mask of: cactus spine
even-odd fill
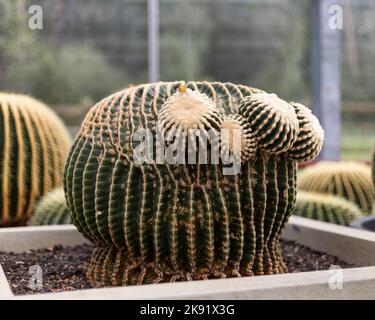
[[[62,185],[63,168],[68,154],[71,140],[64,125],[54,112],[41,102],[27,96],[12,94],[0,93],[0,215],[0,225],[4,226],[24,224],[31,214],[35,203],[38,198],[54,188]]]
[[[70,224],[71,222],[69,211],[67,206],[64,192],[62,188],[58,188],[51,191],[45,195],[40,199],[35,207],[34,211],[32,216],[28,222],[28,225],[34,226],[41,225],[51,225],[66,224]]]
[[[93,286],[124,285],[247,275],[281,273],[287,271],[279,249],[278,240],[294,206],[296,190],[296,163],[319,153],[323,138],[323,132],[313,115],[306,116],[305,122],[299,120],[294,106],[272,95],[246,86],[215,82],[168,82],[136,86],[117,93],[101,101],[90,110],[72,147],[65,170],[64,188],[73,223],[96,247],[86,276]],[[158,123],[164,136],[166,147],[179,142],[183,145],[190,139],[189,129],[199,128],[201,136],[209,136],[211,130],[229,130],[229,136],[234,135],[234,128],[240,128],[240,139],[232,143],[225,137],[220,140],[220,149],[234,151],[237,144],[241,145],[241,171],[232,175],[223,175],[224,163],[175,164],[151,162],[138,164],[133,159],[138,144],[132,137],[139,128],[150,129],[155,137]],[[214,137],[209,139],[209,147],[214,149]]]
[[[308,218],[327,222],[347,226],[354,220],[360,217],[361,213],[359,209],[355,204],[337,196],[320,194],[309,192],[298,191],[297,195],[295,208],[293,214],[296,215]]]
[[[322,161],[310,167],[309,167],[302,171],[299,177],[299,182],[298,186],[299,190],[319,193],[336,195],[352,202],[360,208],[363,214],[368,215],[371,211],[373,202],[375,198],[375,192],[371,177],[371,168],[366,164],[349,161],[332,162],[328,161]]]

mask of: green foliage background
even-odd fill
[[[93,0],[87,1],[65,0],[0,0],[0,90],[14,91],[30,94],[54,106],[68,124],[78,126],[88,105],[130,84],[147,82],[147,0]],[[277,94],[287,100],[301,101],[311,106],[310,83],[310,0],[160,0],[160,80],[214,80],[248,84]],[[344,29],[340,31],[342,40],[343,151],[349,158],[366,159],[370,151],[375,130],[373,124],[375,117],[375,0],[359,4],[354,0],[343,1],[344,11]],[[29,30],[27,10],[31,5],[40,5],[43,9],[44,30]]]

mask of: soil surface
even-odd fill
[[[27,251],[23,253],[10,253],[0,252],[0,261],[14,294],[24,294],[50,292],[90,288],[85,276],[85,271],[90,260],[93,247],[90,245],[80,245],[72,247],[55,246],[51,248]],[[290,272],[294,273],[308,271],[325,270],[329,269],[331,265],[338,265],[344,268],[355,267],[332,256],[312,250],[310,248],[288,241],[282,241],[281,246],[284,259]],[[31,275],[28,268],[35,265],[40,266],[43,273],[43,282],[41,288],[29,288],[29,283],[36,271],[31,270]],[[31,281],[32,283],[37,284],[37,281]]]

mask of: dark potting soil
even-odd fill
[[[85,276],[85,271],[89,263],[93,247],[86,244],[72,247],[55,246],[51,248],[27,251],[22,253],[12,253],[0,252],[0,261],[14,294],[28,294],[33,293],[54,292],[90,288]],[[343,268],[354,267],[354,266],[340,260],[336,257],[315,251],[309,248],[291,241],[282,241],[281,246],[284,259],[290,272],[294,273],[308,271],[325,270],[329,269],[331,265],[338,265]],[[29,281],[32,276],[29,272],[29,268],[35,265],[40,266],[43,273],[43,278],[42,288],[38,289],[33,289],[29,288]]]

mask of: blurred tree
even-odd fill
[[[27,21],[27,0],[17,0],[13,2],[6,0],[0,0],[0,5],[2,17],[0,25],[1,35],[0,40],[2,73],[1,84],[2,90],[16,91],[29,94],[53,104],[70,103],[77,103],[86,98],[96,101],[125,86],[127,82],[124,73],[112,67],[98,50],[87,45],[70,43],[62,45],[55,41],[48,42],[40,38],[40,33],[29,29]]]
[[[21,92],[28,93],[49,103],[56,104],[66,103],[71,104],[77,103],[86,98],[96,101],[110,94],[114,91],[123,88],[127,81],[124,74],[113,68],[97,50],[83,45],[70,45],[59,48],[53,48],[41,43],[37,46],[29,50],[29,59],[26,64],[12,64],[7,70],[5,74],[5,89],[14,90]]]

